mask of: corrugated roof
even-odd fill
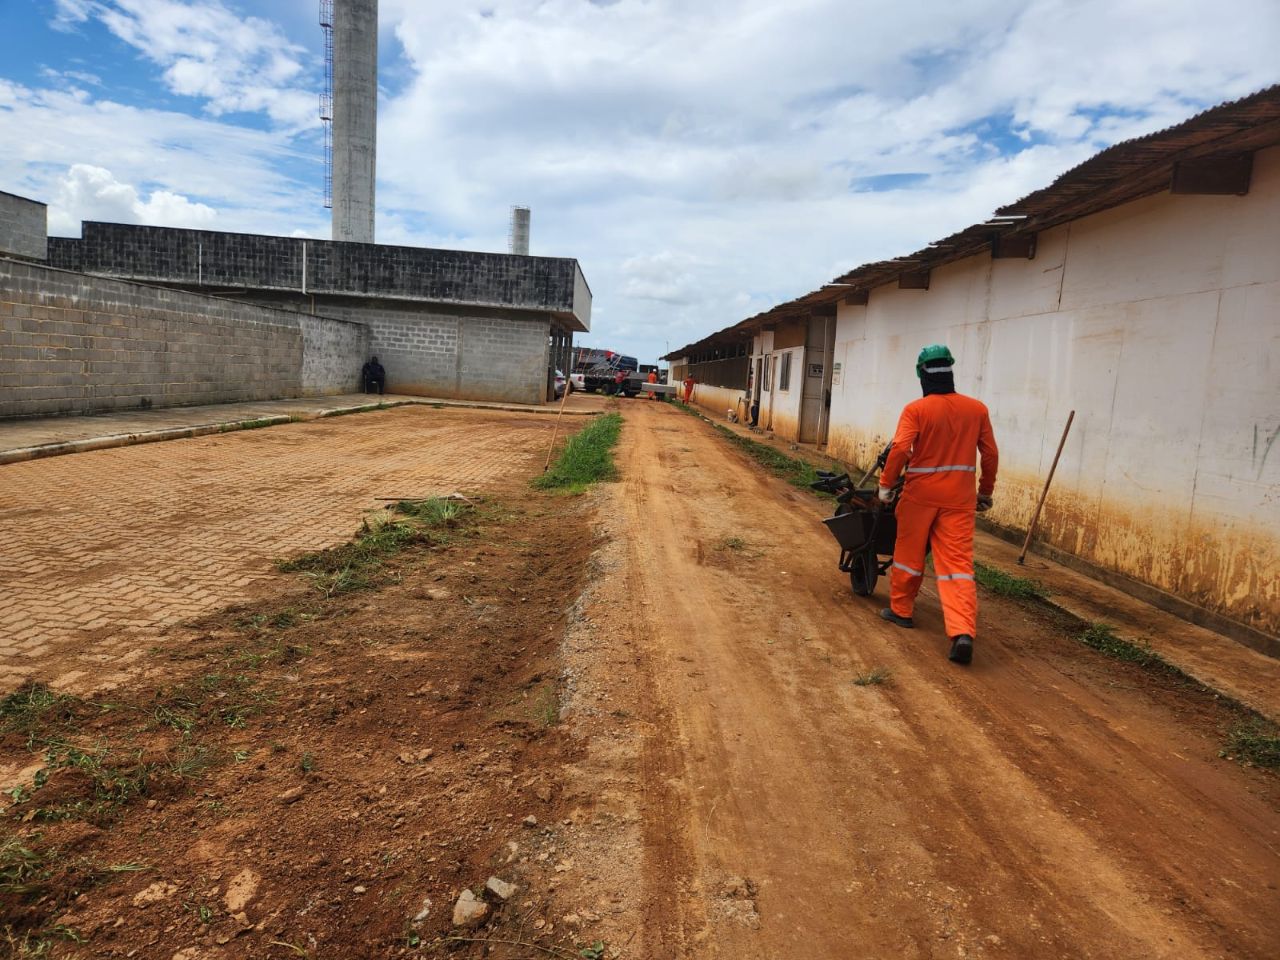
[[[814,306],[836,302],[853,291],[865,291],[897,281],[903,274],[931,270],[939,266],[985,252],[996,242],[1025,242],[1046,229],[1170,189],[1175,162],[1235,157],[1280,144],[1280,84],[1246,97],[1211,108],[1179,124],[1114,145],[1058,177],[1052,184],[996,211],[991,219],[968,227],[907,256],[864,264],[836,278],[832,284],[758,314],[664,357],[680,357],[726,339],[739,339],[767,324],[810,315]]]

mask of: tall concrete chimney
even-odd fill
[[[530,208],[516,205],[512,207],[509,235],[509,253],[519,255],[529,255],[531,217]]]
[[[377,0],[334,0],[333,21],[333,156],[332,179],[332,239],[372,243],[374,239],[377,88]]]

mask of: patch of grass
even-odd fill
[[[580,493],[593,483],[617,480],[617,471],[611,451],[618,441],[622,425],[622,416],[617,413],[608,413],[595,418],[569,440],[559,456],[546,473],[534,479],[533,486],[538,489],[559,490],[571,493]]]
[[[46,854],[34,848],[34,842],[40,838],[38,834],[32,838],[10,836],[0,843],[0,894],[24,895],[36,892],[43,888],[49,866]]]
[[[300,760],[300,769],[305,773],[312,772],[315,768],[316,764],[314,755],[309,752],[304,752]]]
[[[60,693],[41,683],[28,682],[0,700],[0,733],[16,732],[31,737],[41,730],[76,722],[85,703],[79,698]]]
[[[859,674],[853,678],[852,683],[858,686],[871,686],[884,685],[890,682],[892,678],[891,672],[885,667],[875,667],[869,671]]]
[[[1280,727],[1255,715],[1238,721],[1228,731],[1220,756],[1238,761],[1246,765],[1275,769],[1280,768]]]
[[[1176,668],[1146,644],[1135,643],[1120,636],[1112,626],[1104,623],[1093,623],[1076,637],[1078,641],[1110,658],[1148,668],[1156,669],[1173,674],[1182,675],[1181,671]]]
[[[747,545],[746,541],[739,537],[727,537],[718,542],[717,548],[722,550],[741,551],[745,549]]]
[[[410,517],[431,528],[454,526],[462,517],[466,510],[466,505],[460,501],[443,498],[428,498],[421,500],[401,500],[394,505],[393,510],[405,516]]]
[[[975,561],[974,567],[976,580],[978,584],[998,595],[1021,601],[1045,601],[1050,595],[1041,583],[1011,574],[997,568]]]
[[[822,498],[831,498],[830,494],[810,489],[810,484],[819,479],[816,468],[807,461],[787,455],[771,446],[741,435],[720,424],[712,423],[713,428],[732,444],[776,476],[788,483]],[[833,465],[837,469],[842,469],[837,465]]]
[[[281,571],[302,573],[312,580],[316,588],[327,598],[339,593],[366,588],[372,585],[371,575],[388,558],[413,544],[430,541],[430,534],[420,525],[404,520],[391,519],[385,514],[368,518],[354,539],[337,547],[306,553],[292,559],[276,564]]]

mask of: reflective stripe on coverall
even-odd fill
[[[906,481],[895,513],[898,527],[891,578],[891,610],[900,616],[911,617],[923,576],[926,548],[931,543],[947,637],[976,636],[977,597],[973,569],[973,536],[977,494],[990,496],[994,488],[998,463],[998,453],[986,406],[978,400],[955,393],[937,393],[912,402],[903,411],[879,485],[891,488],[905,469]],[[981,479],[975,491],[976,459],[981,452]]]

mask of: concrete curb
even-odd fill
[[[57,456],[149,443],[235,432],[298,422],[303,422],[414,405],[462,409],[553,415],[556,410],[526,409],[497,405],[467,404],[445,401],[425,400],[396,400],[320,410],[312,410],[291,414],[283,414],[170,428],[65,441],[0,451],[0,466]],[[566,411],[567,416],[596,416],[600,411]]]

